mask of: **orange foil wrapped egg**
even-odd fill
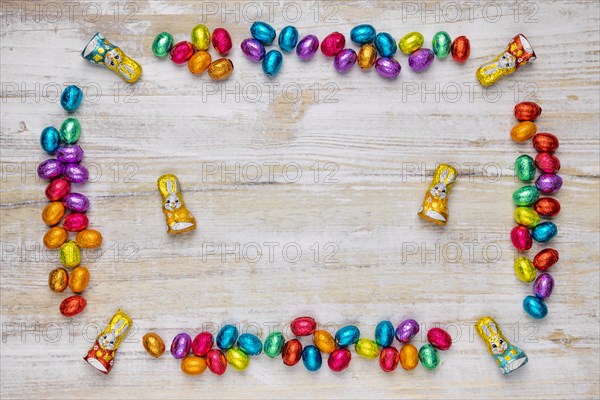
[[[62,246],[68,238],[68,233],[62,226],[56,226],[49,229],[44,236],[43,242],[46,248],[51,249],[56,249]]]
[[[513,140],[517,142],[524,142],[530,139],[535,135],[537,130],[537,126],[532,122],[528,121],[524,121],[516,124],[511,130],[510,135]]]
[[[50,272],[48,282],[49,288],[54,292],[59,293],[63,292],[66,288],[68,284],[68,274],[65,268],[56,268]]]
[[[52,226],[57,225],[65,214],[65,209],[61,202],[55,201],[48,204],[44,209],[42,213],[42,220],[48,225]]]
[[[470,55],[470,43],[469,39],[465,36],[460,36],[455,38],[451,45],[451,53],[454,60],[459,63],[465,63],[468,59]]]
[[[59,308],[61,314],[66,317],[72,317],[80,313],[86,308],[87,302],[82,296],[77,295],[66,298],[62,301]]]
[[[533,102],[521,102],[514,106],[514,114],[516,118],[520,121],[530,121],[532,122],[541,115],[542,109],[539,105]]]
[[[99,231],[92,229],[84,229],[78,233],[75,241],[79,247],[92,249],[97,248],[102,244],[103,237]]]
[[[74,268],[71,273],[68,282],[68,286],[73,292],[78,294],[84,291],[89,281],[90,276],[89,271],[86,267],[80,266]]]
[[[553,198],[549,197],[545,197],[537,200],[534,206],[535,211],[541,216],[546,217],[553,217],[559,214],[561,207],[559,201]]]

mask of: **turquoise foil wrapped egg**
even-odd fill
[[[74,112],[80,105],[83,98],[83,92],[79,87],[74,85],[70,85],[64,89],[61,95],[60,102],[61,106],[68,112]]]
[[[545,243],[553,239],[557,235],[558,231],[557,226],[553,222],[547,221],[537,225],[532,229],[531,233],[532,239],[540,243]]]
[[[375,340],[378,345],[382,347],[390,347],[394,339],[395,329],[393,325],[390,321],[380,321],[376,327],[375,334]]]
[[[278,41],[279,46],[283,52],[290,52],[294,50],[298,42],[299,35],[298,31],[295,27],[291,26],[286,26],[280,31]]]
[[[451,43],[452,41],[450,35],[444,31],[440,31],[435,34],[432,39],[432,46],[434,54],[439,58],[442,59],[446,58],[451,52]]]
[[[218,347],[222,350],[227,350],[233,347],[236,342],[238,338],[238,330],[235,326],[231,325],[226,325],[221,328],[216,337],[216,343]]]
[[[525,298],[523,302],[523,307],[527,314],[536,319],[541,319],[545,317],[548,313],[548,309],[543,299],[539,297],[530,295]]]
[[[382,32],[377,34],[374,40],[374,44],[377,50],[381,57],[393,57],[397,50],[397,45],[394,39],[390,34],[385,32]]]
[[[336,332],[335,337],[335,341],[338,346],[342,347],[346,347],[356,343],[360,337],[360,331],[356,326],[352,325],[348,325],[341,328]]]
[[[368,24],[362,24],[356,26],[351,30],[350,37],[353,42],[361,46],[365,44],[373,42],[376,36],[376,30],[372,25]]]
[[[238,347],[247,354],[251,356],[255,356],[259,355],[262,351],[262,343],[260,339],[256,336],[252,334],[248,333],[243,333],[245,334],[240,335],[237,341]]]
[[[60,133],[56,128],[52,127],[46,127],[41,133],[40,140],[40,144],[43,150],[50,154],[54,154],[58,148],[60,143]]]
[[[251,32],[252,37],[260,42],[264,45],[271,45],[276,37],[276,31],[272,26],[264,22],[258,21],[253,23],[250,29],[250,34]]]
[[[322,364],[322,356],[319,350],[315,345],[309,345],[304,347],[302,351],[302,360],[304,365],[307,370],[312,371],[317,371],[321,368]]]
[[[280,70],[283,62],[283,57],[280,51],[275,50],[271,50],[266,53],[262,61],[262,69],[265,74],[271,77],[275,76]]]

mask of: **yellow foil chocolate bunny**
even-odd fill
[[[517,69],[526,64],[535,60],[536,56],[534,51],[526,37],[521,34],[517,34],[507,46],[504,52],[499,55],[492,61],[479,67],[476,72],[476,76],[482,86],[490,86],[504,76],[514,73]]]
[[[418,214],[421,218],[435,223],[442,226],[446,224],[448,219],[448,215],[447,198],[457,176],[456,169],[449,165],[445,164],[440,164],[436,169],[434,175],[433,180],[426,194],[421,208]]]
[[[196,229],[196,221],[193,215],[187,209],[184,203],[180,188],[180,184],[178,179],[175,175],[167,174],[160,177],[157,182],[158,188],[163,200],[163,210],[168,228],[167,233],[172,234],[181,234]]]
[[[502,333],[500,328],[494,319],[488,316],[479,319],[475,326],[477,333],[483,340],[487,344],[489,353],[494,357],[498,366],[504,374],[508,374],[517,369],[523,366],[528,362],[528,358],[525,352],[517,347],[511,344]]]
[[[85,47],[81,54],[83,58],[93,63],[104,66],[118,74],[121,78],[130,83],[134,83],[138,80],[142,73],[142,68],[139,63],[125,54],[119,47],[114,45],[100,33],[96,33]]]

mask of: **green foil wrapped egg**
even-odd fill
[[[514,218],[517,224],[524,226],[531,229],[535,227],[540,221],[540,217],[538,213],[534,209],[527,207],[517,207],[514,212]]]
[[[166,32],[160,32],[155,38],[152,44],[152,51],[154,55],[158,57],[163,58],[168,56],[173,46],[174,42],[174,38],[170,33]]]
[[[424,367],[429,370],[433,370],[439,365],[440,359],[437,349],[430,344],[424,344],[419,351],[419,359]]]
[[[532,157],[525,154],[518,157],[515,161],[514,168],[515,166],[515,173],[519,180],[525,182],[530,181],[534,179],[536,174],[536,169],[534,161]]]
[[[513,200],[515,204],[520,207],[523,206],[529,206],[533,204],[537,201],[539,197],[539,193],[538,189],[534,186],[528,185],[530,186],[524,186],[516,190],[513,194]]]
[[[451,43],[452,41],[450,35],[444,31],[440,31],[435,34],[432,39],[432,48],[434,53],[437,57],[441,59],[446,58],[450,54],[451,48]]]
[[[265,340],[263,348],[265,354],[272,358],[279,356],[282,352],[283,347],[285,343],[285,338],[281,332],[271,332]]]
[[[75,118],[66,118],[63,122],[60,128],[60,138],[64,143],[69,144],[74,144],[78,141],[81,131],[81,127],[79,121]]]
[[[529,259],[525,257],[520,257],[515,260],[514,265],[514,269],[515,273],[520,280],[525,283],[532,282],[535,280],[537,274],[533,262]]]

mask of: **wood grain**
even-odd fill
[[[397,56],[404,68],[398,81],[383,80],[372,71],[355,70],[339,76],[321,53],[311,62],[300,62],[295,55],[285,55],[281,73],[271,81],[238,50],[256,16],[251,11],[257,6],[266,20],[268,4],[261,2],[175,2],[77,3],[71,17],[67,3],[22,1],[2,3],[1,208],[2,267],[1,272],[1,393],[3,398],[247,398],[599,398],[599,305],[599,34],[597,1],[562,1],[518,3],[516,10],[501,2],[497,22],[494,3],[480,2],[471,9],[463,3],[369,1],[274,3],[272,24],[278,29],[290,24],[322,38],[335,29],[347,35],[353,26],[366,21],[398,38],[413,30],[422,31],[428,43],[438,29],[471,38],[472,54],[466,65],[436,60],[429,70],[418,75],[409,69],[405,55]],[[436,324],[447,327],[456,341],[436,371],[382,373],[376,362],[355,358],[346,372],[335,375],[326,368],[315,374],[260,355],[244,373],[229,371],[223,376],[186,377],[169,355],[154,361],[142,350],[143,333],[155,330],[168,344],[175,333],[214,330],[224,323],[238,323],[242,331],[258,331],[264,339],[270,329],[285,329],[294,317],[307,314],[314,316],[330,330],[352,322],[368,337],[379,320],[413,317],[424,325],[415,345],[424,343],[426,329]],[[46,157],[38,145],[39,132],[47,125],[59,126],[66,116],[56,97],[67,83],[77,83],[86,90],[86,99],[76,115],[83,127],[81,142],[93,181],[76,189],[91,197],[90,222],[106,238],[101,252],[83,255],[93,277],[85,294],[89,305],[83,314],[67,322],[57,310],[66,293],[57,295],[47,290],[47,272],[59,265],[56,253],[40,248],[45,228],[39,216],[46,200],[34,167]],[[556,220],[560,233],[551,245],[559,251],[562,259],[552,272],[557,282],[546,319],[537,322],[524,315],[520,302],[532,289],[517,280],[512,269],[513,251],[507,236],[513,225],[511,194],[519,185],[510,169],[516,156],[533,148],[510,141],[514,104],[529,98],[544,107],[538,128],[559,136],[564,187],[557,196],[564,209]],[[234,40],[234,76],[218,84],[151,55],[150,46],[155,34],[165,30],[184,41],[195,24],[203,21],[211,28],[226,26]],[[97,333],[120,306],[134,318],[135,330],[118,351],[115,369],[103,377],[81,360]],[[518,31],[528,36],[539,59],[486,91],[475,83],[474,69],[499,53]],[[512,342],[528,352],[530,364],[512,376],[502,377],[471,325],[482,315],[494,315]],[[450,223],[444,228],[429,226],[416,216],[434,168],[438,162],[454,162],[462,173],[450,197]],[[98,30],[144,66],[143,78],[132,88],[108,70],[84,62],[78,53]],[[168,238],[155,181],[163,173],[175,173],[182,182],[186,204],[200,222],[196,233]],[[462,16],[455,18],[451,6],[459,4]],[[296,21],[292,12],[296,5],[302,13]]]

